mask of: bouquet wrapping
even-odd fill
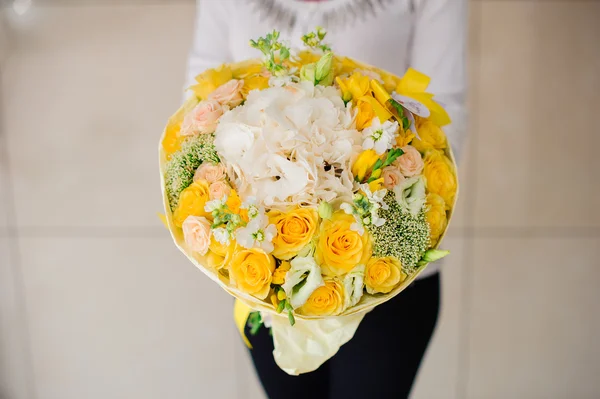
[[[263,58],[224,65],[199,74],[192,96],[169,120],[159,143],[159,162],[166,224],[178,248],[202,271],[236,299],[235,318],[241,333],[251,311],[253,323],[262,323],[272,328],[275,361],[285,371],[293,375],[315,370],[352,337],[367,312],[403,291],[430,263],[448,254],[438,249],[452,215],[458,190],[455,161],[442,127],[451,122],[445,110],[426,91],[430,78],[410,68],[402,79],[380,69],[334,54],[324,42],[325,32],[319,29],[302,37],[308,49],[292,53],[275,31],[250,44],[263,53]]]

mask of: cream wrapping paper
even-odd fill
[[[365,315],[376,306],[388,301],[404,290],[427,266],[421,267],[387,295],[363,295],[358,304],[344,311],[341,315],[333,317],[324,317],[306,316],[295,314],[296,324],[291,327],[287,317],[277,314],[274,306],[239,290],[230,283],[228,276],[205,266],[207,258],[193,253],[186,248],[181,229],[175,227],[165,187],[165,165],[168,159],[162,144],[168,132],[172,135],[173,129],[179,129],[185,115],[199,100],[190,99],[170,118],[159,143],[159,161],[163,202],[168,229],[177,247],[194,265],[226,291],[252,309],[272,315],[272,328],[274,343],[274,358],[278,365],[288,374],[297,375],[315,370],[338,351],[340,347],[351,339]],[[457,182],[457,191],[448,216],[448,226],[450,223],[458,195],[458,179]],[[449,146],[445,152],[454,165],[454,172],[456,176],[456,164],[452,150]],[[354,61],[359,67],[368,68],[390,75],[384,71]],[[441,235],[435,247],[437,250],[446,233],[447,229]],[[211,306],[210,302],[199,306]]]
[[[273,333],[274,349],[273,353],[275,361],[280,368],[290,375],[297,375],[313,371],[320,367],[323,363],[336,354],[340,347],[351,339],[367,312],[357,314],[317,320],[297,320],[294,326],[290,325],[287,317],[272,317],[271,324]]]

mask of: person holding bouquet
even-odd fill
[[[451,117],[453,123],[443,128],[455,155],[459,160],[466,126],[465,97],[466,93],[465,46],[467,19],[467,0],[197,0],[197,11],[193,45],[188,62],[187,79],[188,87],[194,83],[194,77],[208,68],[214,68],[221,64],[255,57],[256,53],[248,44],[248,37],[258,37],[275,28],[279,30],[284,39],[289,39],[291,47],[301,47],[302,33],[310,31],[316,26],[322,26],[328,31],[327,42],[339,54],[357,59],[400,76],[410,67],[419,70],[432,78],[430,89]],[[400,295],[376,308],[366,315],[352,339],[332,358],[315,371],[297,376],[290,376],[279,368],[273,358],[273,342],[268,329],[262,328],[257,335],[249,337],[253,347],[250,353],[263,387],[270,398],[353,398],[408,397],[419,367],[437,323],[440,300],[440,279],[437,265],[431,265]],[[424,125],[419,128],[420,146],[435,146],[436,128]]]

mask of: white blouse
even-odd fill
[[[257,38],[274,29],[280,30],[282,38],[289,41],[293,47],[302,48],[301,36],[320,25],[328,30],[326,41],[336,53],[347,56],[402,76],[408,67],[413,67],[431,77],[431,83],[427,91],[435,94],[435,99],[445,106],[453,122],[444,128],[458,160],[465,136],[466,115],[465,104],[466,89],[465,50],[467,23],[467,0],[204,0],[197,0],[197,11],[193,47],[189,56],[186,87],[194,83],[194,77],[203,71],[227,62],[235,62],[259,56],[258,50],[249,47],[249,40]],[[420,276],[430,275],[438,269],[438,264],[431,264]]]

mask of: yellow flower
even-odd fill
[[[206,99],[210,93],[220,86],[226,83],[234,77],[231,70],[227,65],[222,65],[215,69],[210,69],[201,74],[196,77],[197,84],[190,87],[198,98],[202,99]]]
[[[415,134],[410,130],[403,131],[403,130],[401,127],[396,137],[396,147],[400,148],[410,144],[413,139],[415,138]]]
[[[236,191],[237,190],[232,189],[227,199],[226,204],[231,212],[236,214],[240,214],[240,208],[242,203],[240,198]]]
[[[257,59],[253,59],[249,60],[243,61],[236,63],[230,65],[232,73],[233,79],[244,79],[250,76],[255,75],[262,73],[264,69],[263,65],[261,61]]]
[[[318,224],[319,217],[316,209],[298,208],[288,212],[284,212],[277,210],[270,211],[268,215],[270,222],[276,226],[277,234],[273,240],[274,249],[272,253],[277,259],[288,260],[297,255],[299,251],[309,243],[315,234]]]
[[[361,152],[358,157],[352,166],[351,170],[354,177],[360,182],[364,181],[367,176],[368,172],[370,172],[372,168],[379,158],[378,154],[372,149]]]
[[[374,116],[378,116],[377,117],[381,123],[382,123],[388,120],[392,117],[391,113],[371,95],[367,95],[359,98],[358,100],[358,104],[366,102],[370,105]],[[357,128],[358,130],[358,123]]]
[[[432,148],[442,150],[447,147],[447,140],[445,135],[441,128],[429,120],[423,119],[418,119],[417,130],[420,138],[414,138],[412,145],[422,153]]]
[[[366,95],[370,94],[370,78],[359,73],[355,71],[350,77],[343,79],[338,77],[336,80],[342,92],[342,96],[345,101],[349,101],[351,99],[358,99]]]
[[[212,220],[211,215],[205,211],[204,207],[209,198],[209,184],[205,181],[199,180],[194,182],[181,192],[178,205],[174,212],[173,217],[174,224],[178,227],[182,227],[183,223],[188,216],[203,216]]]
[[[325,281],[325,285],[317,288],[303,305],[297,309],[298,313],[309,316],[334,316],[339,314],[343,311],[344,299],[343,285],[335,280],[330,279]]]
[[[363,101],[359,101],[356,106],[357,111],[356,120],[356,129],[360,131],[370,126],[375,115],[372,105],[368,102]]]
[[[272,283],[278,285],[282,285],[285,281],[285,277],[288,271],[290,270],[291,266],[290,262],[286,261],[283,261],[275,271],[273,275]]]
[[[424,160],[424,167],[423,174],[426,179],[428,192],[440,195],[445,202],[447,210],[453,204],[457,189],[457,181],[455,173],[455,169],[451,161],[441,151],[435,150],[430,150],[425,153]]]
[[[407,278],[407,274],[402,271],[402,266],[399,260],[394,257],[385,257],[377,258],[373,257],[367,262],[365,273],[365,285],[368,293],[372,294],[379,293],[389,293],[402,282]]]
[[[272,275],[275,270],[275,260],[271,255],[258,248],[238,250],[232,257],[229,267],[230,277],[231,279],[241,291],[252,295],[260,299],[264,299],[268,296],[272,279]]]
[[[255,90],[263,90],[269,87],[268,82],[270,77],[260,74],[252,75],[244,78],[244,85],[242,88],[242,94],[244,98],[248,98],[247,97],[250,91]]]
[[[368,184],[369,186],[369,190],[373,193],[383,188],[384,186],[384,178],[379,178],[377,179],[372,181]],[[380,169],[379,169],[378,172],[382,170]]]
[[[238,246],[236,242],[232,240],[228,245],[222,244],[215,240],[213,235],[211,238],[211,242],[209,246],[209,251],[207,255],[207,263],[208,267],[219,270],[228,265],[231,259],[231,258],[238,248]]]
[[[433,193],[428,193],[426,200],[426,207],[427,211],[426,216],[427,221],[430,227],[430,244],[433,248],[437,243],[441,235],[445,230],[447,226],[446,204],[444,200],[440,195]]]
[[[369,233],[365,231],[362,237],[358,232],[351,229],[351,225],[355,222],[354,217],[341,211],[338,211],[333,214],[331,219],[325,220],[321,223],[319,236],[315,253],[315,259],[320,266],[324,275],[329,276],[337,276],[342,275],[350,271],[359,264],[364,264],[372,253],[372,247]]]

